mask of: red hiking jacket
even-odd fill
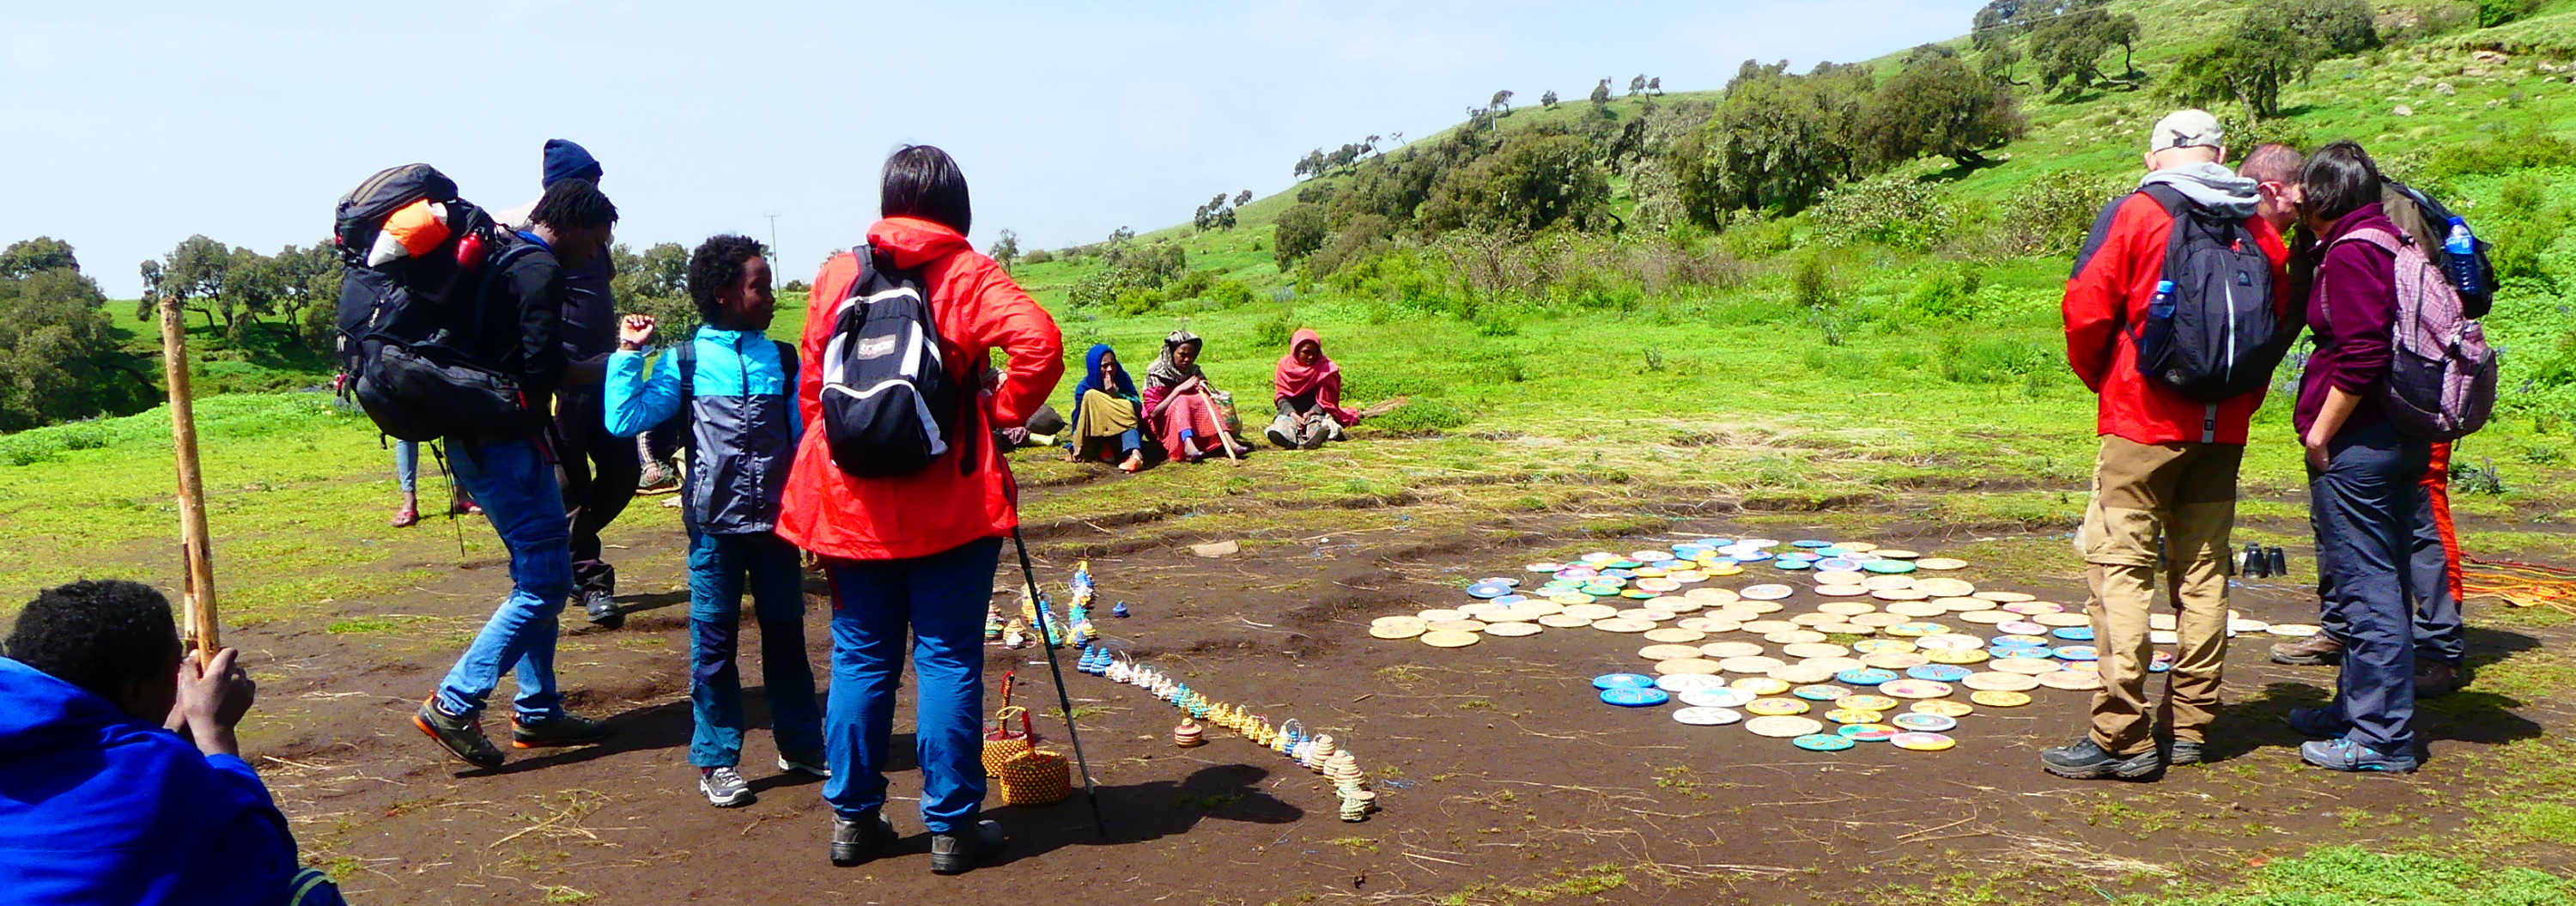
[[[2143,193],[2132,193],[2117,208],[2102,244],[2068,283],[2062,303],[2069,363],[2077,375],[2098,395],[2097,435],[2113,435],[2141,444],[2204,442],[2245,445],[2250,419],[2265,398],[2263,388],[2214,404],[2191,400],[2138,371],[2133,331],[2142,323],[2161,277],[2172,221],[2160,204]],[[2278,231],[2256,217],[2246,222],[2272,264],[2276,311],[2287,320],[2291,315],[2291,293],[2285,270],[2289,252]]]
[[[831,461],[824,430],[804,430],[785,491],[777,535],[821,556],[857,560],[905,559],[937,554],[980,539],[1006,534],[1017,526],[1015,482],[991,434],[992,428],[1021,426],[1053,390],[1065,370],[1060,332],[1050,315],[989,258],[973,251],[962,235],[934,222],[901,217],[881,220],[869,229],[869,243],[891,255],[896,267],[919,269],[951,374],[962,382],[984,367],[990,349],[1003,349],[1008,362],[1000,387],[988,389],[975,426],[959,425],[955,434],[973,441],[954,445],[951,453],[913,475],[857,478],[842,471]],[[800,360],[820,364],[833,327],[832,311],[858,273],[855,256],[845,251],[828,260],[814,278]],[[797,395],[805,425],[822,425],[820,367],[803,368]],[[968,446],[981,463],[963,476],[955,459]]]

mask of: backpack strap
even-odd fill
[[[693,418],[692,412],[695,389],[694,380],[697,363],[694,334],[672,348],[668,364],[678,369],[681,388],[681,407],[672,417],[676,420],[687,420]],[[680,448],[693,450],[694,430],[682,430],[679,442]]]

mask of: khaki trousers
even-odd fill
[[[2179,652],[2168,678],[2165,704],[2174,738],[2201,742],[2219,704],[2226,636],[2230,540],[2242,446],[2207,443],[2142,444],[2104,435],[2095,471],[2093,496],[2075,545],[2089,567],[2087,612],[2096,635],[2103,688],[2094,697],[2090,734],[2094,742],[2113,754],[2135,755],[2156,745],[2154,719],[2147,698],[2148,667],[2152,653],[2148,615],[2153,604],[2161,529],[2166,582],[2178,608]]]

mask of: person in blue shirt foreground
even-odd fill
[[[0,889],[11,904],[165,904],[330,906],[343,903],[335,886],[317,870],[299,869],[297,847],[285,820],[254,770],[239,757],[235,729],[254,702],[255,686],[228,647],[203,664],[184,653],[168,599],[149,586],[129,581],[82,581],[43,591],[20,612],[0,663],[0,841]]]
[[[760,635],[764,682],[779,754],[778,769],[827,778],[821,715],[812,668],[806,656],[800,552],[773,533],[799,435],[796,349],[764,335],[775,313],[770,269],[761,244],[742,236],[718,235],[699,245],[688,264],[687,287],[704,324],[662,357],[647,380],[644,349],[656,330],[650,315],[627,315],[619,330],[619,350],[608,358],[604,383],[606,429],[614,436],[634,437],[681,414],[690,464],[681,493],[688,538],[694,732],[688,758],[699,770],[699,790],[717,807],[745,806],[755,798],[738,770],[745,726],[737,653],[743,594],[748,586]]]

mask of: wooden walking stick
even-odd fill
[[[161,330],[165,356],[165,374],[171,409],[182,548],[186,567],[183,634],[193,641],[202,664],[210,661],[221,645],[211,562],[211,547],[205,514],[203,484],[200,471],[182,313],[176,296],[164,295],[160,301]]]
[[[1216,408],[1211,397],[1203,390],[1197,394],[1210,420],[1216,427],[1221,446],[1231,460],[1240,461],[1241,457],[1237,454],[1229,431],[1220,412]]]

